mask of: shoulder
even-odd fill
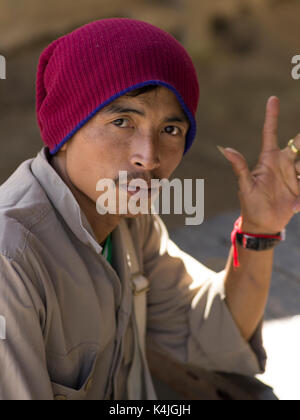
[[[33,159],[28,159],[20,164],[16,170],[11,175],[0,187],[0,253],[10,259],[17,260],[21,258],[27,243],[32,228],[44,218],[53,210],[51,205],[44,191],[36,179],[31,172],[30,165]]]

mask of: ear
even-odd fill
[[[67,143],[63,143],[65,144],[59,149],[62,151],[66,151],[67,147]]]

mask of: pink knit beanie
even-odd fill
[[[195,69],[191,59],[181,44],[168,33],[146,22],[124,18],[113,18],[94,21],[79,28],[70,33],[55,40],[43,51],[39,59],[36,81],[36,106],[37,118],[43,140],[52,155],[101,109],[117,98],[132,90],[148,85],[160,85],[168,88],[175,93],[190,122],[190,127],[186,140],[185,153],[190,147],[196,135],[195,115],[199,98],[199,87]]]

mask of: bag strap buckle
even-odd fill
[[[138,272],[140,273],[136,273],[131,276],[131,282],[133,293],[136,296],[138,296],[149,291],[150,289],[149,284],[150,284],[148,279],[142,274],[144,273]]]

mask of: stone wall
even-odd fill
[[[226,20],[230,25],[244,13],[253,14],[259,13],[268,0],[162,0],[114,0],[53,0],[49,1],[33,0],[21,0],[16,2],[9,0],[0,0],[0,51],[5,52],[39,38],[47,36],[55,36],[89,21],[112,16],[129,17],[145,20],[172,32],[184,41],[187,47],[193,50],[208,48],[211,44],[213,35],[211,29],[216,18],[220,17]]]

